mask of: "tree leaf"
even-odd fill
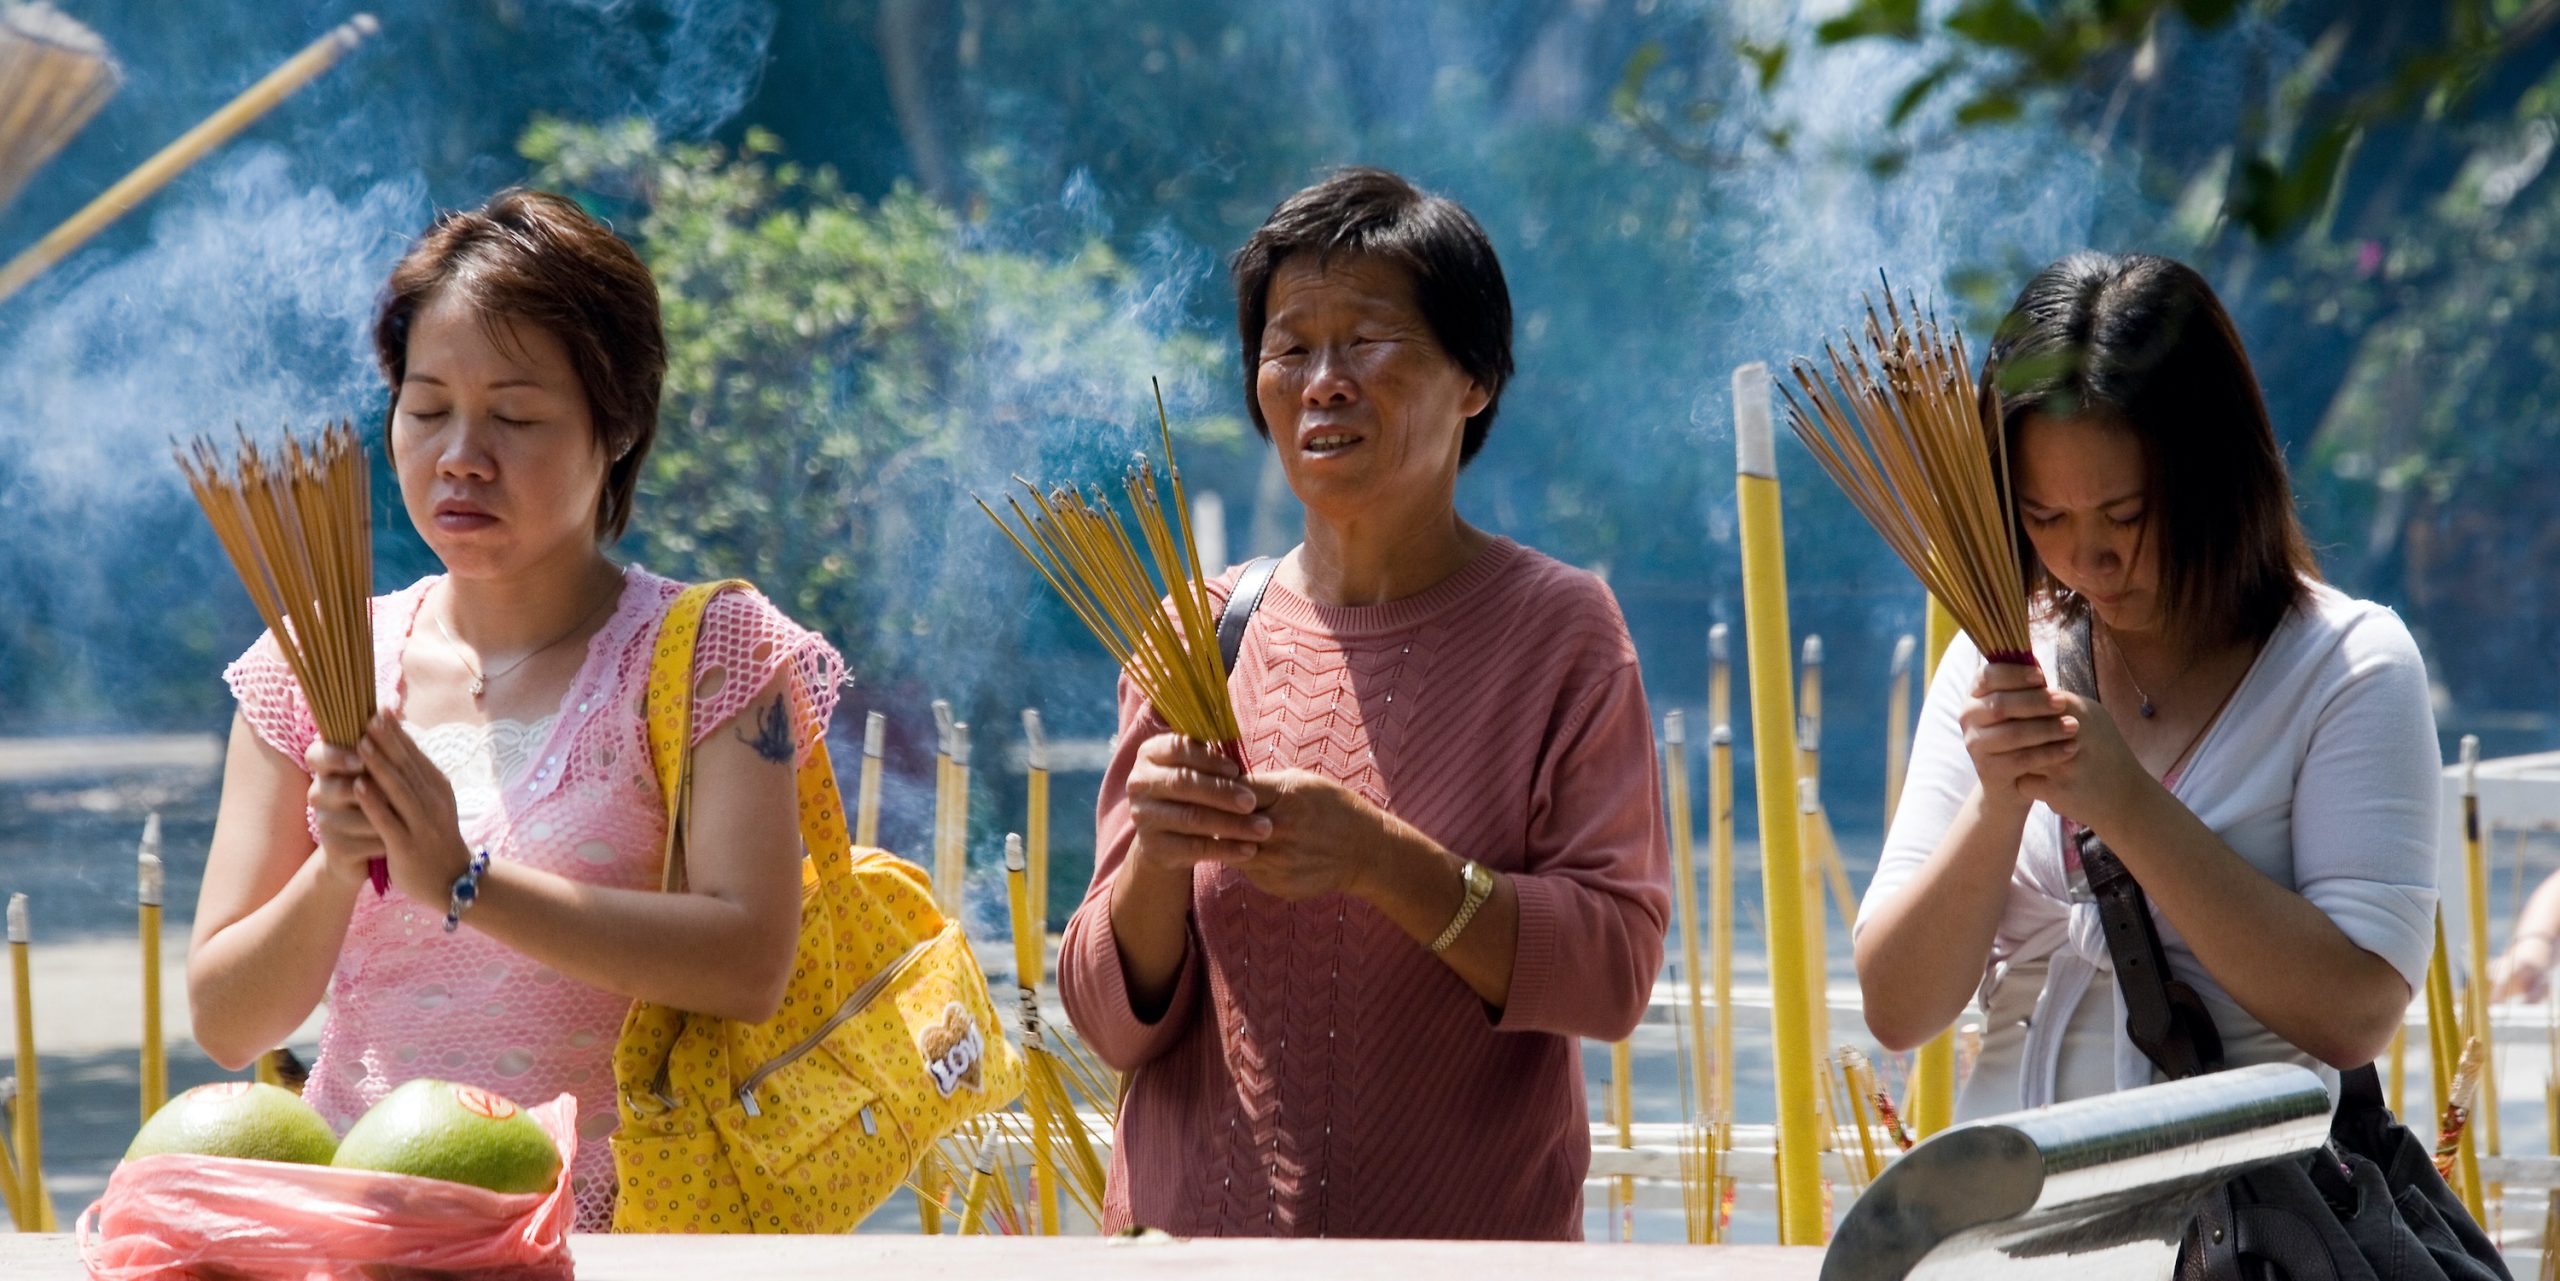
[[[1611,98],[1612,112],[1622,120],[1635,120],[1640,116],[1642,89],[1652,73],[1667,58],[1667,49],[1658,41],[1647,41],[1638,47],[1630,57]]]
[[[1735,51],[1755,67],[1759,92],[1766,94],[1773,90],[1780,79],[1790,54],[1790,47],[1785,41],[1769,47],[1745,40],[1736,42]]]
[[[1947,58],[1916,78],[1897,95],[1888,116],[1888,127],[1899,129],[1920,106],[1949,80],[1961,64],[1957,58]]]
[[[2016,0],[1966,0],[1946,21],[1947,30],[1981,45],[2017,52],[2028,52],[2038,49],[2046,42],[2047,30],[2043,21]]]
[[[1919,0],[1859,0],[1850,10],[1819,25],[1816,32],[1817,39],[1827,46],[1867,37],[1883,37],[1906,41],[1917,40],[1921,33]]]
[[[1988,91],[1967,102],[1957,110],[1955,118],[1957,125],[1966,127],[2017,120],[2023,113],[2023,107],[2014,92],[2003,89]]]

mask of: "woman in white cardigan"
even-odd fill
[[[1904,793],[1857,925],[1856,958],[1870,1031],[1889,1049],[1919,1044],[1981,1001],[1985,1044],[1958,1111],[1975,1117],[2151,1083],[2154,1067],[2128,1039],[2099,918],[2065,829],[2075,821],[2099,835],[2146,892],[2172,971],[2205,1000],[2231,1065],[2294,1061],[2327,1077],[2370,1062],[2386,1047],[2424,973],[2433,942],[2438,749],[2420,656],[2396,615],[2323,585],[2301,530],[2263,398],[2229,318],[2199,274],[2165,258],[2080,254],[2041,271],[2022,292],[1994,343],[2028,585],[2038,610],[2037,667],[1988,663],[1966,638],[1952,645],[1929,692]],[[2047,688],[2059,636],[2084,627],[2098,701]]]

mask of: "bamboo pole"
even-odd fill
[[[2390,1108],[2396,1117],[2406,1117],[2406,1075],[2407,1039],[2404,1019],[2403,1026],[2395,1031],[2388,1050],[2386,1091]]]
[[[930,706],[936,726],[936,788],[932,827],[930,865],[935,901],[946,916],[952,915],[951,882],[957,878],[951,866],[951,831],[954,806],[953,761],[955,720],[948,700],[934,699]]]
[[[6,936],[10,951],[16,1028],[16,1064],[15,1147],[18,1164],[16,1182],[20,1229],[43,1232],[59,1232],[58,1221],[44,1182],[38,1060],[32,1004],[30,919],[26,894],[11,894],[6,911]]]
[[[2434,951],[2427,979],[2433,1096],[2440,1132],[2455,1123],[2456,1090],[2454,1085],[2462,1038],[2441,910],[2436,917]],[[2477,1223],[2486,1223],[2481,1188],[2477,1177],[2476,1146],[2469,1126],[2460,1127],[2453,1172],[2447,1177]]]
[[[1041,716],[1035,708],[1021,712],[1026,744],[1027,803],[1025,842],[1029,899],[1039,931],[1045,941],[1050,910],[1048,891],[1050,800],[1050,760]]]
[[[1953,1028],[1948,1028],[1922,1045],[1915,1055],[1910,1086],[1909,1122],[1915,1137],[1926,1138],[1952,1125],[1956,1069]],[[1924,687],[1933,680],[1940,662],[1957,631],[1953,615],[1932,595],[1926,608]]]
[[[1821,997],[1806,969],[1803,846],[1799,827],[1782,518],[1776,469],[1771,378],[1766,364],[1752,363],[1733,373],[1737,458],[1737,489],[1755,749],[1756,788],[1772,999],[1781,1245],[1819,1245],[1828,1236],[1822,1204],[1820,1142],[1813,1103],[1820,1086],[1811,1012]]]
[[[1709,915],[1711,966],[1716,1014],[1713,1066],[1714,1103],[1710,1118],[1717,1123],[1730,1123],[1734,1106],[1733,958],[1734,946],[1734,844],[1735,800],[1731,714],[1731,668],[1726,625],[1718,623],[1709,632],[1710,666],[1709,703],[1710,733],[1709,773],[1710,803]]]
[[[16,1089],[14,1076],[0,1078],[0,1207],[5,1207],[13,1231],[26,1232],[38,1230],[27,1213],[19,1186],[19,1173],[14,1141]]]
[[[879,815],[884,767],[886,716],[878,711],[871,711],[866,716],[857,798],[855,845],[865,848],[877,848]]]
[[[1804,920],[1805,948],[1816,997],[1811,1013],[1815,1047],[1830,1044],[1827,924],[1823,908],[1827,895],[1823,881],[1831,858],[1819,801],[1824,648],[1818,635],[1807,635],[1802,644],[1797,679],[1797,783],[1805,853],[1803,872],[1808,910]],[[1835,1134],[1840,1119],[1827,1105],[1829,1096],[1826,1090],[1817,1107],[1825,1137]]]
[[[132,171],[55,229],[0,268],[0,301],[6,300],[56,262],[151,195],[208,152],[231,139],[287,97],[333,66],[344,54],[380,30],[378,21],[371,14],[360,14],[315,41]]]
[[[1632,1151],[1634,1144],[1632,1086],[1632,1045],[1630,1040],[1621,1040],[1610,1045],[1610,1115],[1617,1131],[1617,1145],[1621,1151]],[[1636,1187],[1633,1175],[1621,1175],[1612,1181],[1610,1196],[1610,1216],[1621,1242],[1633,1242]]]
[[[1890,661],[1887,713],[1885,816],[1889,825],[1896,812],[1907,775],[1912,739],[1911,710],[1911,670],[1918,639],[1908,634],[1897,637]]]
[[[1803,693],[1799,716],[1801,727],[1799,753],[1803,776],[1818,783],[1821,776],[1820,759],[1821,752],[1824,649],[1819,635],[1809,635],[1803,643],[1802,677]],[[1853,930],[1857,905],[1836,837],[1824,810],[1818,833],[1819,873],[1828,879],[1830,891],[1844,934]],[[1808,887],[1816,903],[1821,902],[1821,885]],[[1818,956],[1827,970],[1827,950]]]
[[[1696,1121],[1702,1124],[1714,1118],[1713,1070],[1706,1023],[1707,977],[1703,967],[1703,928],[1698,914],[1697,875],[1687,768],[1685,714],[1674,708],[1663,715],[1664,763],[1676,902],[1681,930],[1681,974],[1685,990],[1687,1023],[1684,1048],[1691,1064],[1692,1098],[1687,1102]]]
[[[2479,1135],[2478,1150],[2493,1158],[2501,1155],[2496,1062],[2496,1042],[2490,1018],[2489,954],[2488,857],[2482,826],[2476,775],[2481,746],[2475,734],[2461,738],[2463,843],[2469,922],[2469,961],[2465,1025],[2481,1044],[2481,1074],[2471,1130]],[[2494,1207],[2502,1205],[2503,1185],[2492,1184],[2482,1189],[2483,1202]],[[2481,1219],[2483,1228],[2491,1227],[2488,1219]]]
[[[140,945],[142,957],[142,1009],[140,1080],[140,1115],[145,1122],[167,1101],[166,1058],[164,1043],[161,947],[165,872],[162,856],[162,817],[155,811],[148,815],[137,858]]]
[[[953,793],[949,856],[950,876],[946,915],[953,921],[960,921],[965,907],[968,858],[968,828],[970,815],[972,742],[968,723],[955,721],[953,728],[952,769]]]
[[[1009,833],[1005,840],[1004,857],[1026,1065],[1038,1069],[1043,1051],[1038,1035],[1037,994],[1043,977],[1045,936],[1037,920],[1024,838]],[[1060,1228],[1059,1173],[1055,1143],[1053,1099],[1043,1087],[1048,1083],[1035,1077],[1025,1091],[1025,1106],[1030,1122],[1038,1232],[1045,1236],[1056,1236]],[[1036,726],[1036,713],[1026,713],[1027,724]],[[1077,1123],[1071,1114],[1066,1123]]]

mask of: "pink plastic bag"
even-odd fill
[[[91,1278],[103,1281],[182,1277],[213,1281],[382,1281],[459,1273],[481,1281],[566,1281],[574,1275],[567,1237],[575,1213],[568,1180],[577,1147],[575,1098],[566,1094],[528,1112],[554,1141],[561,1158],[561,1178],[547,1194],[501,1194],[439,1180],[289,1163],[175,1155],[123,1161],[76,1226],[77,1242]]]

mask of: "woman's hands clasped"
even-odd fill
[[[1392,820],[1357,794],[1333,780],[1304,770],[1285,770],[1243,779],[1234,761],[1209,746],[1171,734],[1161,734],[1144,743],[1126,785],[1136,834],[1131,857],[1151,868],[1186,871],[1202,862],[1232,866],[1261,891],[1295,902],[1333,892],[1359,895]]]
[[[1255,814],[1259,800],[1233,760],[1205,744],[1170,733],[1153,736],[1142,745],[1126,786],[1135,834],[1131,858],[1153,871],[1187,871],[1199,863],[1232,864],[1251,856],[1273,827],[1269,819]]]
[[[328,875],[351,885],[365,881],[371,860],[387,859],[392,883],[413,900],[442,906],[455,880],[467,870],[471,854],[460,833],[455,802],[449,781],[399,725],[386,714],[377,716],[355,750],[315,742],[305,756],[313,780],[308,794]]]
[[[2022,817],[2029,806],[2038,802],[2095,830],[2106,831],[2151,778],[2102,708],[2079,696],[2047,687],[2042,669],[2022,664],[1986,664],[1958,720],[1987,801]]]

